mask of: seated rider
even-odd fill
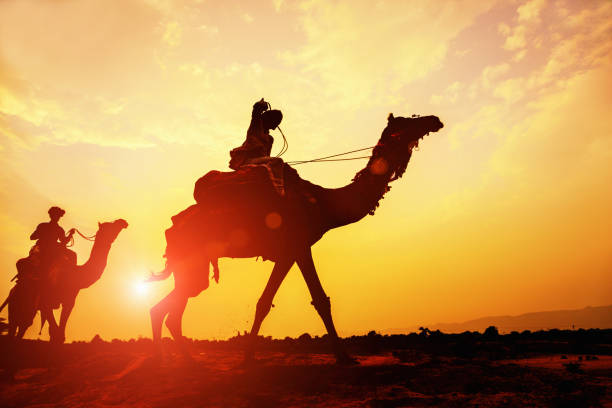
[[[277,157],[270,157],[272,146],[274,140],[269,131],[278,127],[282,120],[282,112],[279,110],[273,110],[269,109],[269,105],[263,98],[254,104],[252,114],[252,118],[247,133],[246,139],[242,145],[230,151],[230,155],[231,159],[229,165],[231,169],[236,170],[244,166],[251,165],[262,165],[267,168],[274,187],[280,195],[284,195],[283,174],[283,160]]]
[[[75,231],[73,227],[66,235],[63,228],[58,223],[59,219],[66,213],[63,209],[54,206],[49,209],[48,212],[50,218],[49,222],[40,223],[30,237],[31,240],[38,240],[30,253],[38,253],[40,269],[44,277],[48,276],[50,270],[61,258],[65,258],[67,262],[76,263],[76,254],[72,251],[66,248],[66,244],[70,241]]]

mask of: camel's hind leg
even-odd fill
[[[57,343],[59,334],[59,327],[54,316],[53,311],[50,307],[45,306],[40,308],[41,318],[41,328],[44,321],[48,322],[49,339],[50,343]]]
[[[153,339],[157,353],[161,353],[161,342],[162,326],[165,318],[166,322],[166,326],[184,354],[186,354],[185,344],[182,334],[182,318],[188,299],[189,298],[175,289],[168,294],[168,295],[152,308],[150,312],[152,325]]]
[[[333,320],[331,312],[331,303],[322,286],[315,268],[310,248],[308,248],[301,256],[297,258],[297,262],[300,269],[305,280],[312,298],[312,303],[322,319],[329,335],[338,363],[345,364],[351,364],[357,362],[346,353],[340,342]]]
[[[152,331],[153,339],[154,343],[158,343],[161,341],[162,325],[164,320],[166,316],[169,312],[174,298],[176,295],[176,290],[170,291],[170,293],[154,306],[150,310],[151,321],[152,327]]]
[[[182,317],[189,297],[195,297],[209,286],[209,259],[199,254],[178,267],[173,268],[175,287],[169,294],[150,310],[153,335],[153,340],[158,356],[161,354],[161,344],[162,324],[167,315],[166,325],[170,331],[171,335],[179,346],[184,355],[188,355],[182,333]]]
[[[274,297],[283,281],[294,263],[294,259],[276,261],[272,273],[262,294],[256,305],[256,311],[254,320],[249,337],[248,347],[246,351],[245,360],[249,360],[253,358],[255,344],[262,322],[268,314],[271,308]]]
[[[9,318],[8,329],[8,334],[9,338],[14,338],[17,332],[17,326],[16,324],[11,322]]]
[[[184,338],[182,334],[182,317],[188,301],[188,297],[177,293],[175,296],[170,308],[166,321],[166,325],[179,348],[182,354],[189,357]]]
[[[24,336],[28,328],[29,327],[23,326],[19,326],[16,334],[16,338],[22,340]]]

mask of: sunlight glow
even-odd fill
[[[132,289],[133,293],[139,296],[139,297],[143,297],[147,295],[148,294],[150,290],[150,286],[148,283],[141,280],[140,280],[133,282]]]

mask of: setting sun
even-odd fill
[[[133,293],[139,297],[143,297],[149,294],[150,290],[150,284],[146,282],[142,281],[137,281],[132,284],[133,292]]]

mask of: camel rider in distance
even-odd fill
[[[283,160],[278,157],[270,157],[274,139],[269,132],[272,129],[276,129],[281,123],[283,116],[281,110],[272,110],[267,102],[263,98],[253,105],[252,116],[245,140],[242,145],[230,151],[230,160],[229,167],[234,170],[250,165],[262,165],[266,167],[270,176],[271,180],[276,191],[283,197],[285,193],[283,175],[283,168],[284,164]]]
[[[70,241],[75,231],[73,227],[66,235],[64,230],[58,223],[59,219],[65,214],[64,210],[55,206],[47,210],[51,221],[41,223],[37,226],[35,231],[30,236],[30,240],[38,240],[30,252],[30,256],[37,253],[39,262],[39,269],[42,277],[48,277],[50,270],[61,258],[65,258],[68,263],[76,263],[76,254],[72,251],[66,248],[66,244]]]

